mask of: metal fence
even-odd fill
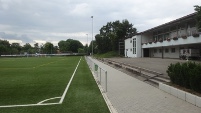
[[[97,83],[102,86],[103,89],[106,93],[107,91],[107,71],[101,67],[96,63],[93,61],[91,57],[85,57],[86,60],[89,66],[89,67],[91,70]]]

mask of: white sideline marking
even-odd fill
[[[0,106],[0,108],[6,108],[17,107],[21,107],[36,106],[42,106],[53,105],[57,105],[62,104],[67,92],[73,78],[75,74],[75,72],[76,72],[82,58],[83,57],[81,57],[75,69],[69,82],[67,85],[67,86],[62,96],[63,97],[55,97],[47,99],[44,100],[36,104],[30,104],[16,105],[6,105]],[[57,98],[61,98],[59,102],[57,103],[42,103],[48,101],[49,100],[56,99]]]
[[[63,94],[59,103],[61,104],[61,102],[62,104],[65,97],[70,85],[75,74],[75,72],[76,72],[82,58],[83,57],[81,57],[76,67],[70,80],[69,83],[68,83],[66,88]]]
[[[62,98],[60,97],[54,97],[52,98],[46,99],[38,103],[39,104],[41,104],[47,101],[59,98]]]
[[[0,106],[0,108],[4,108],[17,107],[22,107],[35,106],[42,106],[53,105],[57,105],[61,103],[46,103],[44,104],[32,104],[18,105],[12,105]]]

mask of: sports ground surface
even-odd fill
[[[82,112],[83,113],[107,113],[109,112],[108,108],[92,75],[86,62],[84,57],[77,56],[75,57],[46,57],[41,58],[37,57],[27,58],[0,58],[0,113],[63,113],[68,113],[66,112],[78,113]]]

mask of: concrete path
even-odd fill
[[[113,105],[117,111],[119,113],[201,113],[201,108],[195,106],[187,102],[177,98],[158,89],[141,81],[134,78],[123,73],[122,72],[115,69],[96,60],[92,59],[93,61],[108,72],[108,92],[106,93],[110,101]]]

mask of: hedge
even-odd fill
[[[176,84],[183,87],[194,90],[194,91],[201,92],[201,64],[198,64],[194,62],[179,63],[179,62],[175,64],[171,64],[168,66],[168,70],[165,72],[167,72],[169,77],[170,77],[171,82],[174,84]]]

